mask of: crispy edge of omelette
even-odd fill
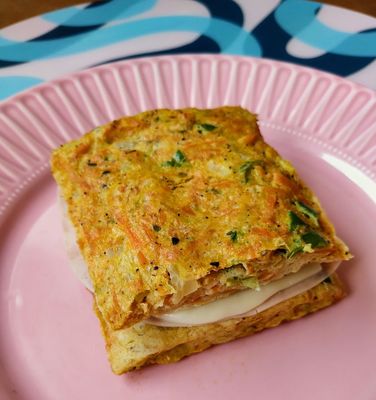
[[[174,328],[160,327],[141,322],[131,327],[118,330],[113,330],[104,320],[94,301],[94,307],[100,322],[102,333],[105,339],[107,354],[113,372],[118,375],[152,364],[166,364],[176,362],[187,356],[203,351],[212,346],[224,343],[259,332],[265,329],[276,327],[282,323],[298,319],[334,304],[346,296],[346,290],[336,273],[332,276],[313,288],[290,299],[284,301],[256,315],[198,326]]]
[[[326,248],[320,248],[314,249],[310,252],[297,252],[292,259],[287,259],[282,255],[270,251],[263,255],[250,260],[251,267],[242,265],[228,265],[215,268],[206,275],[202,276],[196,280],[196,290],[183,296],[179,301],[171,301],[174,297],[167,289],[172,287],[179,295],[186,285],[179,275],[168,271],[168,278],[161,281],[162,274],[167,274],[160,266],[158,271],[149,271],[140,263],[139,269],[145,269],[148,279],[136,277],[137,285],[128,282],[128,289],[124,290],[126,282],[116,285],[102,277],[100,259],[101,255],[89,255],[86,250],[90,247],[95,250],[98,242],[98,237],[91,243],[86,243],[82,240],[83,230],[76,217],[72,219],[90,272],[95,265],[96,274],[90,273],[96,292],[98,305],[104,318],[116,329],[131,325],[149,317],[185,306],[202,304],[247,288],[243,283],[251,276],[262,284],[278,279],[289,273],[295,272],[308,262],[329,262],[349,258],[348,248],[335,236],[334,228],[325,214],[317,199],[294,171],[294,179],[301,187],[305,195],[309,194],[310,202],[314,204],[320,213],[321,230],[330,240],[330,246]],[[52,163],[54,175],[62,187],[64,196],[68,204],[70,217],[72,217],[71,197],[65,192],[68,178],[75,176],[75,171],[70,169],[69,156],[81,157],[98,137],[98,131],[94,130],[77,141],[73,142],[77,147],[76,152],[64,154],[65,148],[59,149],[54,153]],[[278,157],[277,153],[264,141],[259,131],[254,114],[237,107],[223,107],[212,110],[201,110],[189,109],[190,112],[203,111],[214,112],[240,116],[244,122],[248,121],[257,137],[262,144],[262,149],[267,149]],[[133,117],[126,117],[105,126],[104,135],[116,140],[119,127],[124,121],[135,129],[131,122],[137,119],[141,121],[152,112],[146,112]],[[224,278],[229,271],[232,278],[239,276],[243,279],[233,280],[230,286]],[[165,292],[165,296],[159,296],[159,284]],[[159,110],[163,112],[177,113],[182,110]],[[59,179],[59,174],[65,175],[63,179]],[[189,286],[193,281],[187,281]],[[178,289],[179,284],[183,289]],[[116,270],[116,266],[111,267]],[[123,271],[127,273],[132,271]]]

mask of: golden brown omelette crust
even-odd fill
[[[309,261],[327,262],[349,258],[347,249],[335,236],[334,230],[311,191],[305,186],[290,163],[282,159],[263,139],[258,129],[256,116],[239,107],[222,107],[210,110],[189,109],[148,111],[132,117],[125,117],[99,128],[55,150],[52,156],[52,170],[63,196],[94,286],[96,300],[105,320],[115,329],[131,325],[152,315],[193,302],[204,302],[243,287],[234,279],[222,279],[227,268],[236,265],[244,270],[241,274],[263,284],[296,270]],[[199,280],[199,290],[178,301],[173,300],[180,284]],[[207,293],[202,289],[211,284],[212,289]]]
[[[96,309],[99,318],[101,322],[102,332],[105,338],[108,356],[113,372],[119,374],[151,364],[163,364],[175,362],[187,356],[204,350],[214,345],[223,343],[261,331],[267,328],[275,327],[284,322],[294,320],[321,309],[327,307],[343,298],[346,294],[338,276],[334,275],[329,279],[310,290],[278,304],[256,315],[248,317],[233,319],[227,321],[191,327],[171,328],[153,326],[142,323],[137,324],[132,327],[119,330],[112,330],[101,316],[100,312]]]

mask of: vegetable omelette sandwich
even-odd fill
[[[56,149],[52,156],[52,172],[58,184],[66,218],[64,222],[70,257],[79,276],[94,295],[96,312],[101,325],[112,370],[119,374],[153,363],[170,363],[214,345],[242,337],[319,310],[341,299],[346,294],[335,272],[340,261],[351,258],[348,248],[336,235],[334,229],[311,190],[304,184],[291,164],[282,158],[262,139],[255,115],[239,107],[223,107],[209,110],[190,109],[149,111],[130,117],[125,117],[93,130],[82,137]]]

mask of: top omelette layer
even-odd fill
[[[54,151],[52,158],[52,171],[68,206],[69,216],[76,230],[78,244],[88,265],[99,309],[113,327],[118,328],[145,318],[163,305],[164,300],[179,290],[180,282],[190,282],[234,265],[243,265],[251,275],[257,276],[257,262],[275,257],[288,263],[295,258],[313,253],[334,259],[347,258],[347,250],[335,237],[333,228],[324,215],[316,198],[297,176],[295,169],[264,142],[257,126],[256,116],[238,107],[223,107],[211,110],[186,109],[149,111],[132,117],[125,117],[90,132],[79,139],[66,144]],[[132,313],[139,315],[132,319]]]

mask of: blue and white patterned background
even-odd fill
[[[109,0],[67,8],[39,16],[0,30],[0,99],[4,99],[34,85],[71,72],[110,62],[139,56],[186,53],[223,53],[264,57],[305,65],[337,74],[376,89],[376,19],[339,8],[301,0],[153,0]]]

